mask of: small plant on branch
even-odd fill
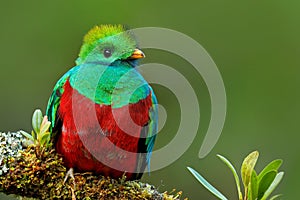
[[[270,162],[258,175],[254,168],[258,159],[259,155],[258,151],[254,151],[247,156],[244,160],[241,167],[241,176],[244,189],[244,193],[242,193],[240,181],[239,177],[235,169],[231,163],[224,157],[220,155],[217,155],[230,169],[234,176],[237,188],[238,198],[240,200],[267,200],[267,199],[275,189],[283,178],[284,172],[277,172],[282,163],[282,159],[277,159]],[[223,200],[227,200],[227,198],[206,180],[196,171],[192,168],[188,167],[188,169],[192,174],[201,184],[218,198]],[[282,195],[275,195],[271,197],[270,196],[269,200],[273,200],[277,198]]]
[[[45,116],[43,117],[41,110],[37,109],[34,113],[32,119],[32,125],[33,129],[30,134],[24,131],[20,131],[32,144],[36,146],[37,154],[42,155],[45,150],[51,145],[50,142],[51,135],[49,130],[51,123],[50,121],[49,123],[47,116]]]

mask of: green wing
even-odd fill
[[[78,67],[74,67],[61,77],[58,81],[54,87],[53,91],[49,99],[46,111],[46,116],[47,114],[48,119],[51,123],[50,131],[53,133],[55,132],[57,127],[59,123],[58,109],[60,104],[61,97],[62,93],[63,95],[64,89],[63,87],[67,80],[74,71],[78,69]]]

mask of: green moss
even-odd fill
[[[74,173],[76,186],[73,185],[73,181],[70,177],[67,182],[63,184],[67,169],[64,167],[62,157],[56,153],[54,149],[47,151],[41,152],[32,145],[20,152],[20,156],[16,157],[10,157],[4,160],[10,171],[0,177],[0,191],[6,194],[13,194],[28,198],[45,199],[84,199],[86,200],[93,199],[157,199],[168,200],[179,199],[181,192],[173,192],[173,195],[166,193],[160,193],[151,185],[137,181],[127,181],[125,176],[118,180],[111,179],[107,177],[93,175],[90,173]]]

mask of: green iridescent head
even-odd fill
[[[108,65],[112,63],[117,60],[132,60],[142,58],[145,56],[141,51],[137,49],[137,43],[131,32],[127,30],[121,25],[100,25],[93,28],[85,35],[81,49],[79,54],[79,58],[76,60],[76,64],[79,65],[85,63],[99,63],[103,64]]]

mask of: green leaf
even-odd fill
[[[38,140],[37,139],[37,136],[35,132],[33,130],[31,133],[33,140],[34,141]]]
[[[251,195],[251,199],[249,197],[249,200],[252,200],[250,199],[255,200],[256,200],[258,195],[258,180],[257,175],[255,170],[253,170],[252,173],[250,186],[251,190],[250,189]]]
[[[36,109],[33,115],[32,120],[32,124],[33,130],[37,133],[41,132],[40,131],[40,126],[42,122],[43,118],[42,113],[40,109]]]
[[[277,172],[274,170],[272,171],[270,171],[263,176],[259,182],[258,195],[258,199],[261,199],[264,195],[267,190],[270,186],[274,180],[276,176]]]
[[[42,134],[48,131],[51,124],[48,120],[47,122],[43,122],[40,128],[40,134]]]
[[[245,190],[245,194],[247,194],[247,191],[246,193],[249,184],[251,180],[252,172],[257,161],[259,155],[258,151],[253,151],[255,152],[250,153],[244,160],[242,164],[241,171],[242,179],[244,186]]]
[[[247,199],[248,200],[253,200],[252,195],[251,182],[250,182],[247,189],[248,191],[246,192],[248,192],[246,197]]]
[[[40,141],[40,145],[43,146],[47,147],[48,144],[50,140],[50,132],[48,132],[44,133],[41,137]]]
[[[28,133],[22,130],[18,131],[25,137],[30,140],[33,141],[34,141],[34,138],[32,137],[33,136]]]
[[[207,189],[213,194],[217,197],[222,200],[227,200],[227,198],[214,187],[203,178],[198,172],[193,169],[189,167],[187,167],[188,169],[197,180]]]
[[[218,155],[216,156],[222,160],[220,161],[223,161],[229,168],[234,176],[238,192],[239,200],[243,200],[243,198],[240,185],[240,181],[237,173],[234,167],[230,162],[229,160],[228,160],[224,157],[220,155]]]
[[[274,160],[267,165],[260,173],[258,176],[258,180],[260,181],[265,174],[271,171],[275,171],[277,172],[283,161],[280,159],[276,159],[278,160]]]
[[[281,181],[283,177],[284,173],[285,172],[279,172],[276,176],[272,183],[264,194],[262,198],[260,199],[262,200],[266,200],[268,196],[272,193]],[[276,199],[276,196],[275,197]]]
[[[281,194],[276,195],[272,196],[269,200],[274,200],[283,195]]]

